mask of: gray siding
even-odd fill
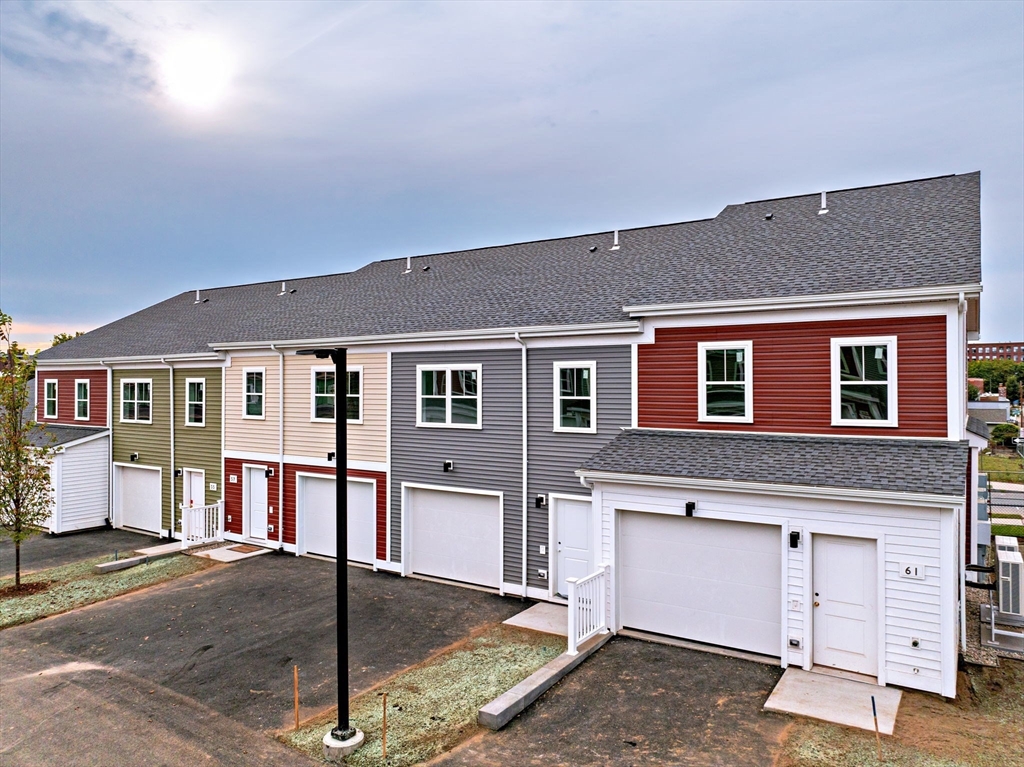
[[[590,494],[574,473],[586,459],[621,433],[621,429],[631,425],[631,347],[615,346],[528,349],[528,498],[533,499],[539,494],[559,493],[582,496]],[[596,361],[597,434],[560,433],[554,431],[554,363],[567,361]],[[538,577],[538,569],[549,569],[549,556],[540,554],[540,546],[549,543],[549,509],[536,509],[531,501],[528,507],[528,585],[546,590],[549,582]]]
[[[392,358],[391,539],[391,559],[397,562],[401,556],[401,483],[407,482],[504,492],[504,581],[512,583],[522,583],[522,423],[521,352],[517,350],[489,350],[421,353],[395,353]],[[482,429],[417,428],[416,369],[417,364],[442,365],[481,364]],[[455,461],[455,472],[444,474],[441,464],[448,459]]]

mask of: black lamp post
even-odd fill
[[[335,366],[335,447],[334,458],[336,471],[337,638],[338,670],[338,723],[324,739],[325,757],[332,758],[343,756],[355,750],[363,742],[363,733],[350,725],[349,686],[347,553],[347,352],[344,347],[332,349],[305,349],[295,352],[300,355],[314,356],[319,359],[331,359]]]

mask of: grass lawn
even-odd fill
[[[565,651],[565,638],[499,624],[453,646],[352,699],[350,711],[351,724],[364,732],[366,740],[361,748],[346,759],[346,765],[402,767],[420,763],[452,748],[482,729],[477,723],[478,709],[523,680],[539,668]],[[279,740],[323,763],[322,738],[336,722],[337,710],[333,709],[304,723],[299,729],[279,734]],[[387,760],[382,759],[382,695],[387,692],[388,723]]]
[[[22,585],[49,582],[49,588],[31,593],[0,596],[0,629],[9,627],[57,614],[208,568],[214,565],[210,560],[192,556],[177,555],[107,574],[98,574],[93,571],[94,565],[112,560],[106,556],[22,575]],[[14,585],[14,576],[0,579],[0,589]]]
[[[1024,662],[1002,659],[1000,668],[969,666],[959,674],[957,700],[946,701],[937,696],[911,691],[904,692],[893,736],[882,736],[882,764],[892,767],[1004,767],[1024,764]],[[788,729],[778,767],[857,767],[880,764],[876,755],[875,735],[871,732],[840,727],[800,718]]]
[[[1024,526],[1018,525],[993,524],[991,530],[993,535],[1017,537],[1024,537]]]
[[[1024,460],[1017,456],[983,454],[980,457],[979,471],[989,473],[989,481],[1024,483]]]

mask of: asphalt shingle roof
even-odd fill
[[[974,416],[969,415],[967,419],[966,429],[967,431],[988,440],[991,435],[989,427],[987,423],[981,419]]]
[[[932,440],[869,439],[791,435],[767,435],[698,431],[664,431],[639,429],[625,431],[586,461],[581,468],[588,471],[651,476],[660,476],[900,492],[927,493],[963,497],[969,443]]]
[[[29,439],[32,445],[57,447],[81,439],[108,431],[108,429],[99,427],[84,427],[54,424],[44,424],[40,423],[29,432]]]
[[[280,281],[202,290],[203,303],[194,303],[194,292],[183,293],[39,354],[40,361],[191,354],[209,351],[209,343],[254,342],[597,323],[629,320],[622,306],[803,296],[877,290],[980,283],[980,174],[972,173],[828,193],[828,214],[819,215],[820,194],[731,205],[713,219],[620,231],[620,249],[612,251],[612,232],[415,257],[407,275],[405,259],[373,262],[354,272],[286,281],[290,292],[280,296]]]

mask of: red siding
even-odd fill
[[[58,423],[82,426],[94,426],[103,427],[107,426],[107,370],[54,371],[39,370],[36,375],[37,397],[37,420],[44,423]],[[75,379],[86,379],[90,380],[89,395],[89,420],[75,421]],[[44,380],[58,380],[57,412],[58,418],[54,419],[43,419],[45,401]]]
[[[660,428],[897,436],[945,437],[947,432],[946,407],[945,316],[912,317],[912,318],[657,329],[654,344],[638,346],[638,426],[645,428]],[[898,428],[831,426],[831,337],[897,335]],[[714,340],[749,340],[753,341],[754,422],[749,424],[698,423],[697,376],[697,342]]]
[[[275,470],[275,475],[268,479],[268,506],[273,508],[274,512],[268,515],[268,523],[275,525],[275,532],[268,534],[270,542],[276,542],[277,532],[281,524],[281,511],[279,503],[279,466],[275,463],[265,463],[229,458],[224,458],[224,479],[225,531],[243,536],[243,517],[244,511],[243,490],[244,484],[243,465],[264,465]],[[232,477],[236,478],[235,482],[230,481]]]
[[[296,488],[296,473],[300,472],[321,474],[329,476],[336,476],[336,469],[326,467],[290,464],[285,464],[284,504],[285,509],[284,528],[284,541],[293,545],[296,541],[296,519],[297,511]],[[371,479],[375,480],[376,498],[375,506],[376,520],[376,558],[383,560],[387,558],[386,546],[387,536],[386,504],[387,482],[386,474],[382,472],[348,469],[347,476]]]

